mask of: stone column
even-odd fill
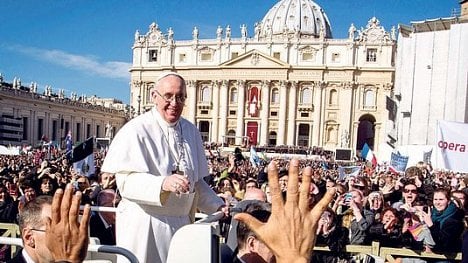
[[[227,118],[229,94],[228,93],[228,82],[227,80],[223,80],[221,84],[220,90],[220,94],[219,98],[220,102],[219,107],[219,119],[218,138],[218,142],[224,142],[222,137],[226,135],[227,125]]]
[[[236,136],[244,136],[244,121],[245,101],[245,81],[243,80],[238,80],[237,84],[238,86],[238,91],[237,112],[237,121]],[[237,146],[242,144],[242,139],[243,138],[240,137],[236,138],[236,142]]]
[[[294,80],[291,84],[289,92],[288,114],[288,125],[287,136],[287,140],[286,140],[288,145],[296,145],[296,141],[297,135],[295,127],[295,123],[297,108],[297,92],[298,82]]]
[[[260,113],[261,121],[260,140],[259,144],[262,145],[267,145],[268,141],[269,114],[270,98],[270,81],[265,81],[262,83],[261,94],[261,108]]]
[[[279,117],[278,126],[278,132],[277,145],[283,145],[285,144],[286,134],[286,121],[287,99],[287,81],[281,81],[280,85],[280,89],[279,93],[280,97]]]
[[[353,93],[354,87],[354,83],[350,82],[342,83],[342,87],[338,101],[339,105],[340,115],[339,124],[340,122],[340,139],[345,132],[345,131],[349,131],[349,136],[352,136],[351,129],[352,129],[351,124],[354,117],[354,112],[355,112],[353,107],[354,103],[354,97]],[[349,144],[346,146],[339,145],[342,147],[346,147],[347,148],[351,146]],[[347,142],[350,142],[349,138]]]
[[[36,111],[34,110],[30,110],[30,112],[28,122],[28,131],[27,129],[28,135],[28,140],[29,144],[33,145],[36,144],[36,138],[35,133],[38,126],[38,124],[36,118]]]
[[[212,116],[211,135],[211,141],[214,142],[218,142],[219,140],[218,136],[219,132],[218,130],[219,114],[219,85],[220,81],[214,81],[213,85],[212,100],[211,98],[212,104],[212,110],[211,114]]]
[[[313,103],[314,105],[313,122],[312,141],[310,146],[321,146],[323,141],[321,137],[322,135],[323,126],[322,122],[324,121],[322,112],[325,112],[324,101],[326,96],[325,95],[323,87],[323,82],[319,81],[314,83],[313,92]]]
[[[190,80],[188,81],[187,82],[187,99],[188,97],[185,107],[185,109],[187,113],[187,119],[191,122],[195,124],[195,120],[197,109],[197,92],[196,81],[194,80]]]
[[[49,111],[46,111],[44,115],[44,129],[42,133],[48,138],[51,140],[51,125],[52,125],[50,113]]]

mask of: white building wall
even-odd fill
[[[398,103],[398,113],[397,120],[398,140],[397,145],[401,146],[414,145],[435,145],[437,120],[445,120],[463,122],[467,122],[467,103],[468,41],[468,24],[455,24],[448,24],[448,30],[443,30],[423,32],[401,32],[398,39],[397,51],[395,85],[395,95],[401,95],[401,99]],[[429,22],[417,22],[421,23],[431,23]]]

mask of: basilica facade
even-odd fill
[[[317,146],[332,150],[339,148],[358,150],[366,143],[376,150],[383,143],[387,141],[391,123],[386,101],[392,97],[396,43],[395,29],[386,32],[376,17],[371,17],[366,25],[350,25],[348,37],[343,39],[333,39],[330,22],[324,10],[311,0],[281,0],[268,10],[262,20],[254,25],[250,33],[247,25],[218,27],[212,39],[199,39],[199,28],[193,28],[192,39],[174,41],[175,29],[162,30],[156,23],[151,23],[146,33],[136,32],[133,47],[133,64],[131,68],[131,105],[140,114],[152,107],[150,91],[154,86],[157,76],[164,72],[171,71],[179,73],[186,79],[188,96],[183,115],[197,125],[205,142],[221,142],[238,145],[246,141],[254,145],[278,145]],[[231,30],[240,30],[240,37],[234,38]]]

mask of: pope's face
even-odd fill
[[[184,103],[176,98],[185,98],[183,99],[185,102],[186,92],[185,87],[182,80],[178,76],[172,75],[168,75],[159,81],[159,84],[153,89],[151,94],[156,106],[158,111],[164,120],[169,123],[174,123],[178,121],[183,111]]]

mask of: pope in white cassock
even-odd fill
[[[166,262],[168,252],[171,239],[174,233],[181,227],[192,222],[194,213],[197,208],[206,213],[211,213],[223,209],[224,203],[212,190],[203,179],[209,172],[200,133],[194,125],[181,116],[186,98],[186,88],[184,79],[176,73],[166,73],[157,79],[155,87],[150,91],[155,107],[151,110],[131,120],[117,133],[110,147],[102,167],[102,172],[114,173],[122,199],[119,205],[116,219],[117,245],[126,248],[135,254],[140,262]]]

